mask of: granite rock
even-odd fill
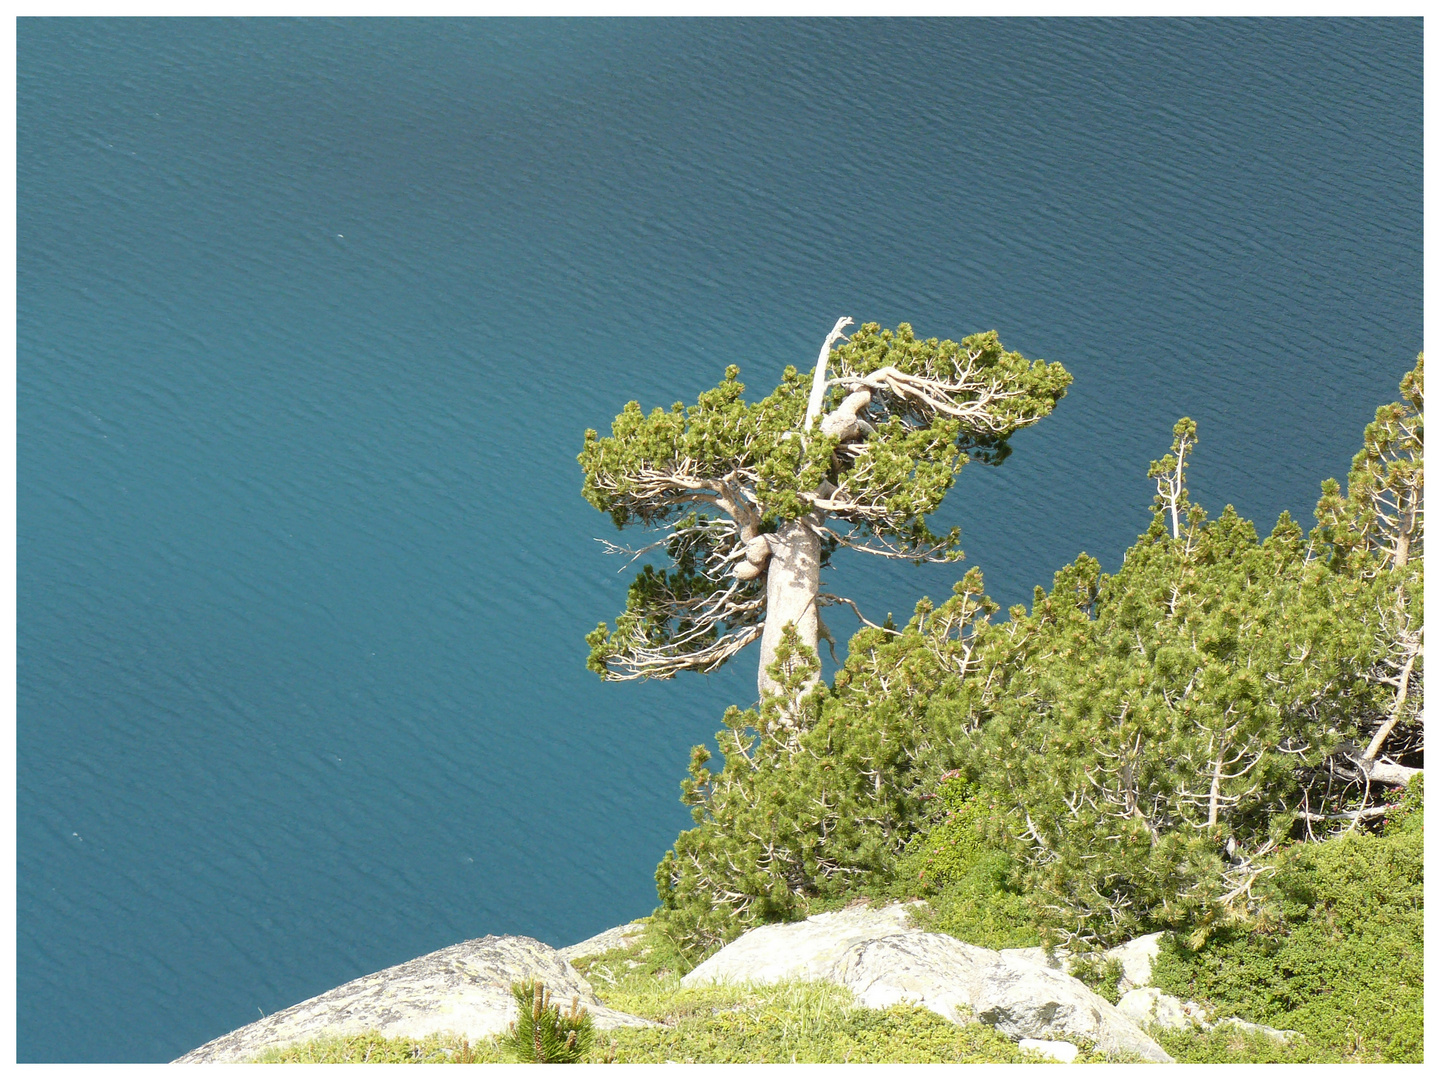
[[[269,1050],[321,1037],[355,1035],[377,1030],[384,1037],[421,1038],[443,1032],[462,1036],[474,1042],[505,1031],[518,1013],[509,987],[513,981],[541,978],[557,1004],[568,1005],[574,997],[589,1011],[598,1030],[623,1026],[655,1026],[652,1022],[601,1006],[590,985],[557,950],[529,937],[490,936],[464,942],[358,979],[226,1034],[180,1057],[176,1063],[242,1062]]]
[[[905,999],[955,1022],[983,1022],[1013,1038],[1056,1040],[1083,1039],[1102,1051],[1167,1062],[1173,1060],[1127,1016],[1066,973],[1009,951],[1005,954],[961,942],[949,936],[912,930],[907,904],[880,908],[853,908],[812,917],[800,923],[764,925],[742,936],[690,972],[681,982],[688,986],[717,982],[770,983],[790,979],[827,981],[848,987],[863,1006],[882,1008]]]
[[[1179,1029],[1198,1028],[1209,1031],[1210,1026],[1203,1007],[1194,1001],[1184,1002],[1153,987],[1141,987],[1129,991],[1122,996],[1117,1004],[1119,1011],[1139,1024],[1156,1026],[1166,1029]]]
[[[1020,1039],[1018,1046],[1023,1051],[1029,1051],[1051,1060],[1066,1063],[1073,1062],[1080,1052],[1075,1044],[1063,1041],[1057,1041],[1033,1039]]]
[[[581,958],[602,954],[613,950],[626,948],[638,941],[643,934],[646,925],[641,920],[609,929],[578,943],[557,950],[559,955],[566,960],[572,962]]]
[[[1121,964],[1123,972],[1118,988],[1122,994],[1136,988],[1149,986],[1152,978],[1152,963],[1158,957],[1162,932],[1156,932],[1128,941],[1105,952],[1102,957],[1107,961],[1114,960]]]
[[[858,907],[817,915],[800,922],[763,925],[749,931],[700,964],[680,981],[687,986],[710,982],[774,982],[786,979],[826,981],[851,947],[910,929],[906,904],[880,908]]]
[[[1069,973],[1071,962],[1070,954],[1065,949],[1057,949],[1049,953],[1043,947],[1035,947],[1015,948],[999,950],[999,955],[1005,960],[1021,960],[1035,965]]]

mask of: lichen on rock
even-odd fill
[[[653,1026],[653,1022],[603,1006],[589,983],[559,951],[530,937],[493,935],[460,943],[353,981],[219,1037],[178,1058],[176,1063],[244,1062],[268,1050],[325,1037],[377,1032],[384,1038],[420,1038],[448,1032],[474,1042],[505,1032],[518,1014],[510,986],[518,981],[540,979],[560,999],[576,998],[591,1014],[595,1027]]]

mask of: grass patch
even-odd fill
[[[794,983],[755,987],[727,987],[681,1005],[686,1015],[668,1029],[623,1029],[614,1033],[616,1062],[825,1063],[863,1062],[937,1063],[1018,1062],[1025,1060],[1013,1043],[983,1025],[955,1025],[922,1008],[901,1004],[882,1011],[856,1006],[848,990],[820,983]]]
[[[765,986],[727,986],[680,990],[667,1007],[649,1010],[669,1018],[672,1026],[661,1028],[624,1028],[598,1032],[587,1062],[646,1063],[830,1063],[859,1062],[946,1063],[1018,1062],[1039,1060],[1020,1053],[1015,1044],[982,1024],[957,1026],[922,1008],[901,1004],[882,1011],[859,1007],[848,990],[823,983],[787,983]],[[506,1060],[494,1039],[473,1046],[439,1036],[423,1040],[385,1039],[372,1035],[324,1039],[269,1052],[253,1060],[258,1063],[428,1064],[497,1063]]]
[[[437,1035],[422,1039],[383,1038],[376,1032],[352,1036],[328,1037],[269,1051],[250,1060],[254,1063],[394,1064],[498,1063],[504,1060],[496,1040],[486,1040],[474,1045],[460,1038]]]
[[[607,1006],[665,1024],[659,1029],[626,1028],[597,1033],[597,1054],[608,1049],[620,1063],[830,1063],[861,1062],[922,1063],[1019,1062],[1036,1059],[1020,1053],[1015,1043],[983,1024],[956,1025],[922,1008],[902,1004],[879,1011],[859,1006],[848,989],[822,982],[791,982],[768,985],[732,985],[680,986],[682,964],[662,947],[652,948],[642,941],[627,949],[581,959],[576,964]]]

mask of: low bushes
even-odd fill
[[[1266,918],[1252,927],[1218,931],[1196,950],[1180,937],[1165,946],[1154,968],[1156,983],[1166,992],[1211,1004],[1219,1013],[1304,1033],[1310,1043],[1336,1060],[1415,1061],[1423,1060],[1423,794],[1420,780],[1415,780],[1398,815],[1379,836],[1356,831],[1323,842],[1291,845],[1262,891]]]
[[[986,824],[992,820],[996,809],[962,781],[953,778],[942,785],[937,799],[946,816],[914,840],[898,864],[892,894],[916,896],[928,900],[918,919],[923,929],[948,934],[971,944],[996,949],[1041,945],[1041,934],[1034,922],[1033,905],[1018,886],[1019,863],[1007,852],[986,839]]]

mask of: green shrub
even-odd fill
[[[1260,1032],[1247,1031],[1231,1024],[1204,1031],[1194,1028],[1151,1031],[1152,1036],[1178,1062],[1188,1064],[1278,1064],[1333,1063],[1342,1060],[1332,1049],[1303,1040],[1285,1043]]]
[[[984,832],[992,811],[964,781],[951,778],[941,785],[938,802],[946,816],[917,838],[906,851],[897,870],[896,894],[916,895],[928,901],[917,920],[924,929],[947,934],[969,943],[995,949],[1039,945],[1042,937],[1033,923],[1031,907],[1015,883],[1019,866],[1010,854],[987,841]]]
[[[1099,954],[1080,955],[1071,962],[1068,973],[1086,985],[1098,995],[1113,1004],[1118,1002],[1120,995],[1119,984],[1124,975],[1123,965],[1117,960],[1112,959],[1106,960]]]
[[[698,826],[680,835],[657,869],[657,930],[695,959],[756,924],[801,918],[863,892],[880,893],[894,880],[898,859],[919,830],[942,813],[933,797],[942,775],[956,763],[966,733],[928,707],[942,686],[958,677],[932,654],[952,650],[991,605],[983,596],[978,571],[957,585],[955,598],[937,612],[924,603],[903,634],[869,629],[852,638],[850,659],[830,687],[802,693],[819,661],[787,632],[772,670],[784,693],[768,697],[759,711],[730,708],[716,739],[725,759],[720,772],[708,769],[709,751],[696,746],[683,793]]]
[[[538,979],[513,983],[511,989],[518,1008],[518,1018],[511,1024],[503,1045],[513,1060],[524,1063],[574,1063],[583,1060],[589,1052],[593,1041],[593,1021],[576,997],[567,1010],[562,1010],[551,1002],[549,993]]]
[[[1057,573],[1050,593],[1037,589],[1032,609],[1012,608],[1009,623],[976,625],[969,654],[979,656],[962,687],[944,691],[969,738],[962,767],[985,801],[1003,811],[994,818],[1024,870],[1016,876],[1049,932],[1091,946],[1110,945],[1160,927],[1185,928],[1197,944],[1212,931],[1247,926],[1261,916],[1255,888],[1273,870],[1276,850],[1298,834],[1319,837],[1347,826],[1343,816],[1380,798],[1347,755],[1417,715],[1418,686],[1407,704],[1396,685],[1421,680],[1418,623],[1423,571],[1412,521],[1394,505],[1412,505],[1422,454],[1419,367],[1401,384],[1409,404],[1383,407],[1370,427],[1345,500],[1327,483],[1310,538],[1284,513],[1265,542],[1230,506],[1213,522],[1189,499],[1185,479],[1197,432],[1188,418],[1176,423],[1172,453],[1151,466],[1157,485],[1154,520],[1112,575],[1085,554]]]
[[[1083,553],[1002,624],[974,569],[939,607],[923,599],[905,628],[864,628],[830,686],[803,693],[819,662],[790,636],[773,671],[784,691],[753,710],[730,709],[717,739],[725,767],[712,772],[709,751],[697,746],[683,794],[696,819],[657,868],[657,929],[691,963],[755,924],[800,919],[858,896],[928,895],[935,927],[979,943],[1049,940],[1083,948],[1110,945],[1160,927],[1183,929],[1197,946],[1211,933],[1266,926],[1264,890],[1285,844],[1346,828],[1343,813],[1374,805],[1378,794],[1343,756],[1382,732],[1408,731],[1406,745],[1421,746],[1423,562],[1413,514],[1383,508],[1411,506],[1423,468],[1422,366],[1401,383],[1407,403],[1381,408],[1352,471],[1349,496],[1327,482],[1309,536],[1285,513],[1265,540],[1229,506],[1215,521],[1190,501],[1185,484],[1197,432],[1188,418],[1176,424],[1173,452],[1151,466],[1157,489],[1154,518],[1113,575]],[[937,793],[949,774],[965,781],[987,813],[957,823]]]
[[[992,658],[989,700],[978,702],[974,762],[980,789],[1004,808],[1012,850],[1025,863],[1024,886],[1041,902],[1040,915],[1053,929],[1096,945],[1110,945],[1159,927],[1184,925],[1201,932],[1249,917],[1249,885],[1276,844],[1290,836],[1301,788],[1297,767],[1316,767],[1342,736],[1354,735],[1357,704],[1369,700],[1362,674],[1370,661],[1367,613],[1374,609],[1375,584],[1338,578],[1317,563],[1306,563],[1303,533],[1284,515],[1266,542],[1229,507],[1214,523],[1188,505],[1186,530],[1174,537],[1159,514],[1114,575],[1100,575],[1098,563],[1084,556],[1057,574],[1051,594],[1038,591],[1032,612],[1016,609]]]
[[[1379,835],[1352,832],[1324,842],[1293,845],[1284,852],[1262,894],[1270,922],[1269,928],[1218,930],[1196,950],[1183,940],[1166,942],[1154,967],[1156,984],[1166,992],[1207,1002],[1222,1014],[1303,1032],[1312,1043],[1342,1060],[1418,1061],[1423,1059],[1423,787],[1416,779],[1405,801],[1404,812]]]

